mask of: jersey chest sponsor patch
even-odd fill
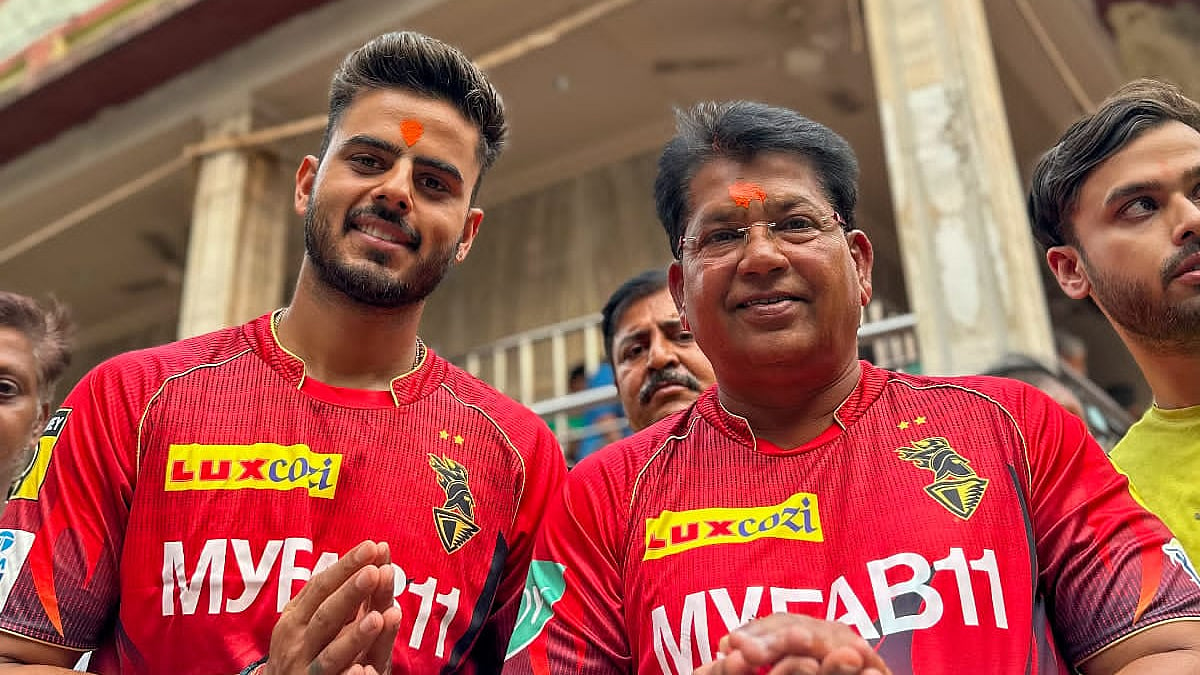
[[[645,552],[642,560],[656,559],[706,546],[720,544],[739,544],[766,538],[819,542],[824,541],[819,514],[817,495],[812,493],[797,493],[778,504],[758,507],[710,508],[676,512],[663,510],[658,517],[646,519]]]
[[[303,444],[286,446],[267,443],[248,445],[207,445],[201,444],[169,445],[164,489],[169,492],[207,490],[232,490],[251,489],[289,491],[295,489],[305,489],[311,497],[331,499],[335,496],[343,455],[316,453]]]

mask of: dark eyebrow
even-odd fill
[[[810,200],[802,196],[796,196],[794,197],[788,197],[778,200],[769,200],[765,206],[778,212],[787,211],[801,205],[809,207],[817,210],[821,210],[821,206],[817,203]]]
[[[1156,181],[1145,181],[1121,186],[1111,191],[1106,197],[1104,201],[1105,208],[1115,202],[1137,194],[1150,191],[1159,190],[1163,189],[1163,183]],[[1186,180],[1200,178],[1200,165],[1196,165],[1183,173],[1183,179]]]
[[[437,170],[450,175],[459,182],[463,182],[463,178],[461,172],[452,164],[435,158],[424,156],[415,156],[413,159],[414,164]]]
[[[349,138],[340,145],[344,149],[351,146],[367,146],[395,155],[400,155],[404,153],[404,149],[384,139],[370,135],[360,134]]]
[[[799,206],[805,206],[821,212],[822,206],[803,196],[797,195],[788,195],[777,199],[768,199],[764,205],[765,209],[771,213],[773,218],[778,214],[787,212]],[[734,205],[728,205],[722,204],[706,213],[701,221],[707,223],[741,221],[737,216],[746,212],[746,208]]]
[[[620,339],[615,342],[618,352],[626,345],[632,342],[644,341],[649,334],[649,330],[645,328],[640,328],[636,330],[620,336]]]

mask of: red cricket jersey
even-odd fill
[[[861,380],[827,432],[802,447],[785,451],[754,437],[744,419],[725,412],[712,388],[689,409],[608,448],[573,470],[539,537],[506,673],[686,673],[714,659],[720,637],[750,619],[781,611],[845,622],[870,641],[896,674],[944,675],[972,672],[1061,674],[1104,647],[1159,621],[1200,617],[1200,581],[1162,523],[1138,506],[1082,423],[1034,388],[1012,381],[985,377],[938,379],[893,374],[864,363]]]
[[[537,416],[429,351],[416,371],[394,380],[390,393],[337,389],[305,378],[303,363],[278,345],[269,315],[248,324],[112,359],[85,376],[50,422],[32,464],[0,522],[0,630],[78,650],[96,649],[91,668],[104,672],[234,673],[266,653],[279,612],[307,580],[365,538],[389,542],[396,568],[395,597],[404,614],[394,654],[396,673],[495,672],[503,655],[524,583],[536,526],[566,470],[554,436]]]

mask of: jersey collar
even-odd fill
[[[309,389],[306,385],[307,378],[304,361],[280,344],[274,329],[274,324],[282,310],[264,315],[243,326],[246,336],[259,356],[290,385],[324,400],[328,397],[319,393],[328,390],[339,392],[336,401],[328,401],[344,406],[357,399],[351,395],[355,390],[331,387],[322,383]],[[391,381],[392,404],[397,407],[410,404],[432,393],[445,378],[447,363],[426,346],[423,356],[413,370],[398,376]],[[353,407],[378,407],[378,392],[367,392]]]
[[[881,394],[888,378],[888,371],[876,367],[865,361],[860,361],[861,373],[855,387],[834,413],[834,423],[814,439],[799,447],[791,449],[781,449],[755,436],[746,419],[730,412],[721,404],[718,394],[719,385],[710,388],[696,401],[693,414],[699,414],[715,428],[738,443],[754,447],[769,454],[792,454],[820,446],[840,436],[852,425],[857,422]]]

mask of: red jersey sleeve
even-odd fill
[[[1119,474],[1079,420],[1036,389],[1026,387],[1022,389],[1018,423],[1026,439],[1029,465],[1031,510],[1037,552],[1040,590],[1047,597],[1053,629],[1068,659],[1076,665],[1103,648],[1153,624],[1182,617],[1200,617],[1200,577],[1166,527],[1132,498],[1125,477]]]
[[[610,459],[622,459],[623,451],[603,452],[579,464],[568,476],[560,496],[551,503],[536,544],[518,619],[508,653],[504,673],[601,675],[634,672],[623,617],[623,563],[620,552],[628,515],[628,487],[623,474]]]
[[[86,650],[96,646],[100,635],[108,630],[118,603],[117,561],[121,549],[136,470],[136,435],[141,411],[136,383],[123,377],[119,367],[110,361],[88,374],[67,397],[62,407],[51,417],[37,447],[35,458],[21,479],[0,520],[0,629],[32,639],[73,649]]]
[[[504,570],[492,612],[487,619],[479,639],[468,658],[477,663],[477,672],[493,672],[502,659],[521,605],[523,593],[537,534],[550,506],[559,495],[566,473],[565,458],[555,438],[545,425],[536,436],[534,449],[527,458],[524,489],[510,539]]]

